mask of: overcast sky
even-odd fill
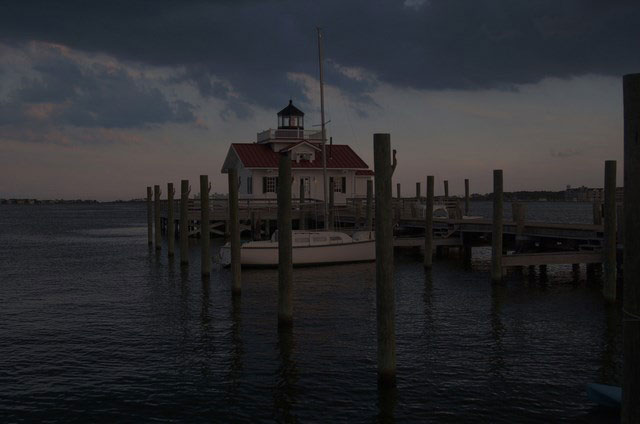
[[[316,26],[324,27],[327,120],[335,143],[349,144],[372,166],[372,133],[389,132],[400,163],[394,177],[408,196],[428,173],[437,176],[436,194],[442,192],[442,179],[448,179],[453,194],[463,191],[463,178],[470,178],[472,192],[490,192],[492,169],[505,169],[505,190],[563,189],[567,185],[602,186],[605,159],[619,160],[619,182],[622,174],[622,74],[640,71],[640,5],[639,1],[548,0],[260,1],[35,1],[19,0],[0,3],[0,197],[128,199],[145,196],[145,186],[190,178],[195,186],[198,174],[210,174],[215,191],[226,192],[226,180],[219,172],[230,142],[253,142],[257,132],[277,125],[275,114],[291,100],[305,112],[307,126],[320,123]]]

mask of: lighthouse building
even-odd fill
[[[234,143],[230,146],[221,172],[226,173],[229,168],[237,168],[239,177],[239,197],[243,199],[275,199],[277,195],[279,157],[281,152],[289,152],[292,163],[292,197],[297,198],[300,192],[300,184],[304,182],[305,198],[310,199],[323,200],[323,167],[322,134],[320,130],[304,130],[304,113],[292,104],[291,99],[288,105],[277,114],[278,124],[276,129],[268,129],[257,134],[257,141],[253,143]],[[372,179],[373,173],[362,159],[347,145],[327,143],[325,148],[327,157],[326,164],[328,180],[333,181],[334,191],[334,200],[336,204],[345,203],[348,198],[366,198],[367,180]]]

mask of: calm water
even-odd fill
[[[419,255],[396,253],[397,343],[398,389],[380,391],[376,385],[375,292],[375,264],[364,264],[295,269],[294,330],[282,333],[277,332],[277,270],[244,271],[241,302],[231,301],[228,270],[215,268],[209,281],[201,280],[198,246],[190,247],[191,267],[186,270],[147,248],[145,205],[108,205],[0,206],[0,421],[160,421],[247,422],[251,421],[446,422],[614,422],[617,417],[590,404],[584,392],[586,382],[618,383],[621,373],[621,322],[617,307],[605,307],[597,280],[575,279],[569,267],[549,267],[547,282],[538,275],[509,275],[504,286],[492,286],[488,280],[488,264],[476,259],[471,270],[464,270],[456,260],[439,260],[429,275],[422,268]],[[529,204],[528,216],[560,221],[589,222],[591,204]],[[473,203],[474,213],[489,215],[490,204]]]

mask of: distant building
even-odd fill
[[[584,186],[573,188],[568,184],[565,191],[565,201],[586,202],[604,202],[604,188],[591,188]],[[622,203],[624,195],[624,187],[616,187],[616,200],[618,203]]]
[[[292,162],[292,197],[299,198],[300,184],[304,182],[306,199],[322,200],[324,193],[323,181],[322,136],[321,130],[304,130],[304,113],[292,104],[291,99],[288,105],[277,114],[279,128],[266,130],[257,134],[257,141],[253,143],[232,143],[229,149],[222,168],[224,174],[231,168],[238,169],[239,181],[239,197],[249,199],[275,199],[277,195],[279,153],[289,151]],[[348,197],[366,197],[367,180],[372,178],[373,172],[363,160],[347,145],[327,144],[326,149],[327,158],[326,163],[328,179],[334,183],[334,198],[336,203],[344,203]]]

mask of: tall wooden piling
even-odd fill
[[[156,250],[161,250],[161,242],[162,244],[161,235],[161,225],[160,204],[161,190],[159,185],[154,185],[154,215],[155,247]]]
[[[207,175],[200,175],[200,207],[201,211],[200,224],[201,256],[201,272],[203,276],[210,276],[212,258],[210,254],[210,227],[209,204],[209,195],[211,187],[210,186]]]
[[[280,155],[279,164],[279,173],[278,177],[279,181],[277,192],[278,214],[278,253],[279,257],[278,270],[278,322],[279,326],[284,327],[292,325],[293,318],[292,313],[292,279],[293,275],[292,258],[292,233],[291,210],[291,161],[289,152],[285,152]]]
[[[399,222],[401,218],[402,212],[402,207],[401,188],[401,184],[399,183],[398,182],[396,186],[397,190],[397,198],[395,207],[396,221]]]
[[[175,252],[175,238],[174,205],[174,197],[175,191],[172,183],[168,183],[167,186],[167,242],[168,248],[167,250],[169,259],[173,257]]]
[[[153,242],[153,217],[152,194],[152,187],[148,186],[147,189],[147,221],[148,245],[152,246]]]
[[[466,179],[464,180],[465,190],[465,207],[464,211],[465,215],[469,215],[470,203],[469,181],[469,179]]]
[[[434,196],[434,176],[427,176],[425,219],[425,234],[424,257],[424,268],[432,268],[433,246],[433,218]]]
[[[190,191],[188,180],[181,180],[181,191],[180,212],[179,233],[180,239],[179,243],[180,249],[180,262],[183,266],[189,263],[188,247],[189,228],[188,219],[188,202]]]
[[[377,323],[377,356],[379,381],[386,385],[395,385],[396,368],[395,335],[395,304],[393,274],[393,228],[391,202],[392,196],[391,180],[393,171],[391,163],[390,134],[374,134],[375,197],[376,201],[375,212],[376,220],[375,239],[376,245],[376,301]]]
[[[367,189],[366,212],[366,227],[367,231],[373,231],[373,210],[372,212],[373,206],[373,180],[367,180]]]
[[[640,218],[640,160],[640,73],[624,75],[623,84],[624,112],[624,269],[623,341],[622,404],[622,422],[628,424],[640,422],[640,355],[640,277],[640,236]]]
[[[421,196],[421,184],[420,182],[416,182],[416,196],[415,196],[418,201],[420,200]]]
[[[617,266],[617,249],[616,234],[617,230],[616,217],[616,161],[608,159],[605,164],[604,199],[604,233],[603,260],[604,270],[603,293],[605,299],[611,302],[615,302],[616,296]]]
[[[493,212],[492,235],[492,260],[491,277],[492,281],[497,282],[502,281],[503,269],[502,271],[503,237],[503,170],[493,170],[493,177],[494,182],[493,187]]]
[[[334,183],[333,179],[331,179],[329,185],[329,213],[328,226],[327,228],[332,231],[334,230],[335,226],[334,203],[334,195],[335,197],[334,190]]]
[[[241,291],[241,254],[239,220],[238,189],[238,173],[236,168],[228,168],[228,194],[229,226],[231,254],[231,263],[232,295],[238,295]]]
[[[445,198],[448,198],[449,196],[449,189],[448,180],[445,180],[443,181],[444,185],[444,194]]]
[[[305,196],[305,190],[304,179],[300,180],[299,203],[299,229],[303,230],[307,229],[305,209],[304,210]]]

